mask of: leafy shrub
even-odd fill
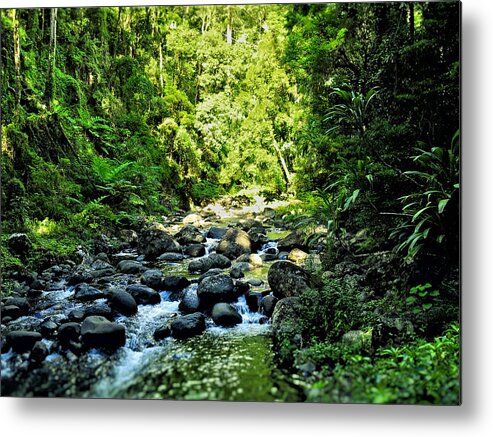
[[[301,296],[302,308],[302,321],[303,337],[309,340],[314,339],[336,341],[340,340],[343,334],[353,329],[358,329],[369,323],[371,315],[364,313],[364,307],[359,300],[359,296],[362,291],[361,287],[351,278],[348,277],[344,278],[326,279],[322,290],[310,290],[306,292]]]
[[[192,185],[191,191],[191,195],[194,202],[198,204],[203,204],[208,202],[224,194],[224,190],[218,185],[208,181],[201,181]]]
[[[353,355],[348,359],[341,359],[330,372],[324,372],[315,376],[306,387],[307,400],[313,402],[412,404],[427,404],[458,405],[460,401],[459,325],[453,322],[444,334],[429,342],[420,339],[408,345],[397,348],[379,349],[374,360],[367,356]]]
[[[391,237],[398,237],[402,242],[395,248],[399,251],[406,251],[408,259],[413,259],[418,253],[426,249],[434,253],[441,252],[448,255],[450,259],[457,261],[459,246],[459,181],[460,173],[459,130],[453,137],[448,149],[433,146],[430,151],[418,147],[419,154],[414,157],[414,161],[421,169],[405,173],[414,178],[420,190],[400,198],[403,204],[402,210],[405,220],[392,232]]]

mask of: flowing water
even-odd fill
[[[207,329],[203,334],[185,341],[179,341],[172,338],[156,341],[153,337],[154,331],[179,313],[177,300],[172,302],[170,292],[160,291],[161,303],[154,305],[139,305],[138,314],[129,317],[119,316],[114,320],[126,327],[126,344],[111,355],[96,350],[77,356],[70,353],[66,355],[54,351],[46,359],[42,368],[31,371],[18,355],[11,352],[1,355],[2,377],[7,381],[2,383],[2,389],[15,396],[58,396],[104,398],[214,400],[279,401],[300,401],[300,393],[287,375],[283,374],[275,365],[270,334],[270,325],[260,313],[250,311],[243,296],[234,305],[242,317],[242,323],[232,328],[216,327],[211,319],[207,319]],[[49,316],[53,320],[62,319],[68,312],[83,306],[68,299],[73,295],[73,287],[67,287],[62,280],[57,290],[45,293],[40,309],[33,317],[38,324]],[[188,259],[177,263],[165,263],[159,266],[165,275],[184,275],[192,279],[198,276],[188,274]],[[264,267],[245,273],[245,280],[252,278],[261,279],[263,283],[251,289],[265,292],[267,285],[267,274],[270,263],[264,263]],[[112,279],[114,284],[126,286],[130,275],[115,275]],[[207,239],[206,254],[214,251],[217,240]],[[275,242],[269,242],[261,251],[277,251]],[[124,253],[118,257],[134,258],[136,254]],[[15,323],[21,326],[24,318],[20,318]],[[53,342],[43,340],[49,348]],[[188,287],[198,287],[195,282]]]

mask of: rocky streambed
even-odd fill
[[[2,326],[1,383],[3,396],[93,397],[98,398],[244,400],[258,401],[298,401],[303,397],[292,378],[276,368],[271,339],[272,320],[283,316],[275,313],[287,305],[277,305],[279,299],[288,299],[309,285],[309,274],[286,257],[296,262],[306,257],[302,241],[297,234],[289,234],[259,220],[235,217],[226,224],[194,214],[166,226],[159,223],[148,224],[139,232],[124,229],[121,234],[122,243],[117,251],[110,245],[97,245],[95,254],[80,253],[79,262],[54,265],[40,272],[19,272],[16,279],[24,285],[2,302]]]

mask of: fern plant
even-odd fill
[[[404,220],[391,234],[391,238],[396,237],[401,241],[396,248],[397,251],[406,251],[408,259],[412,259],[426,247],[433,252],[433,248],[442,247],[449,255],[456,256],[458,249],[458,236],[460,176],[460,134],[459,129],[454,135],[448,148],[432,147],[431,150],[425,150],[423,142],[417,150],[418,154],[412,158],[420,169],[404,173],[413,178],[422,189],[400,198]]]

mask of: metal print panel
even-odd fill
[[[460,3],[451,1],[197,6],[5,9],[1,11],[2,220],[1,396],[37,397],[456,405],[460,404],[460,213]]]

